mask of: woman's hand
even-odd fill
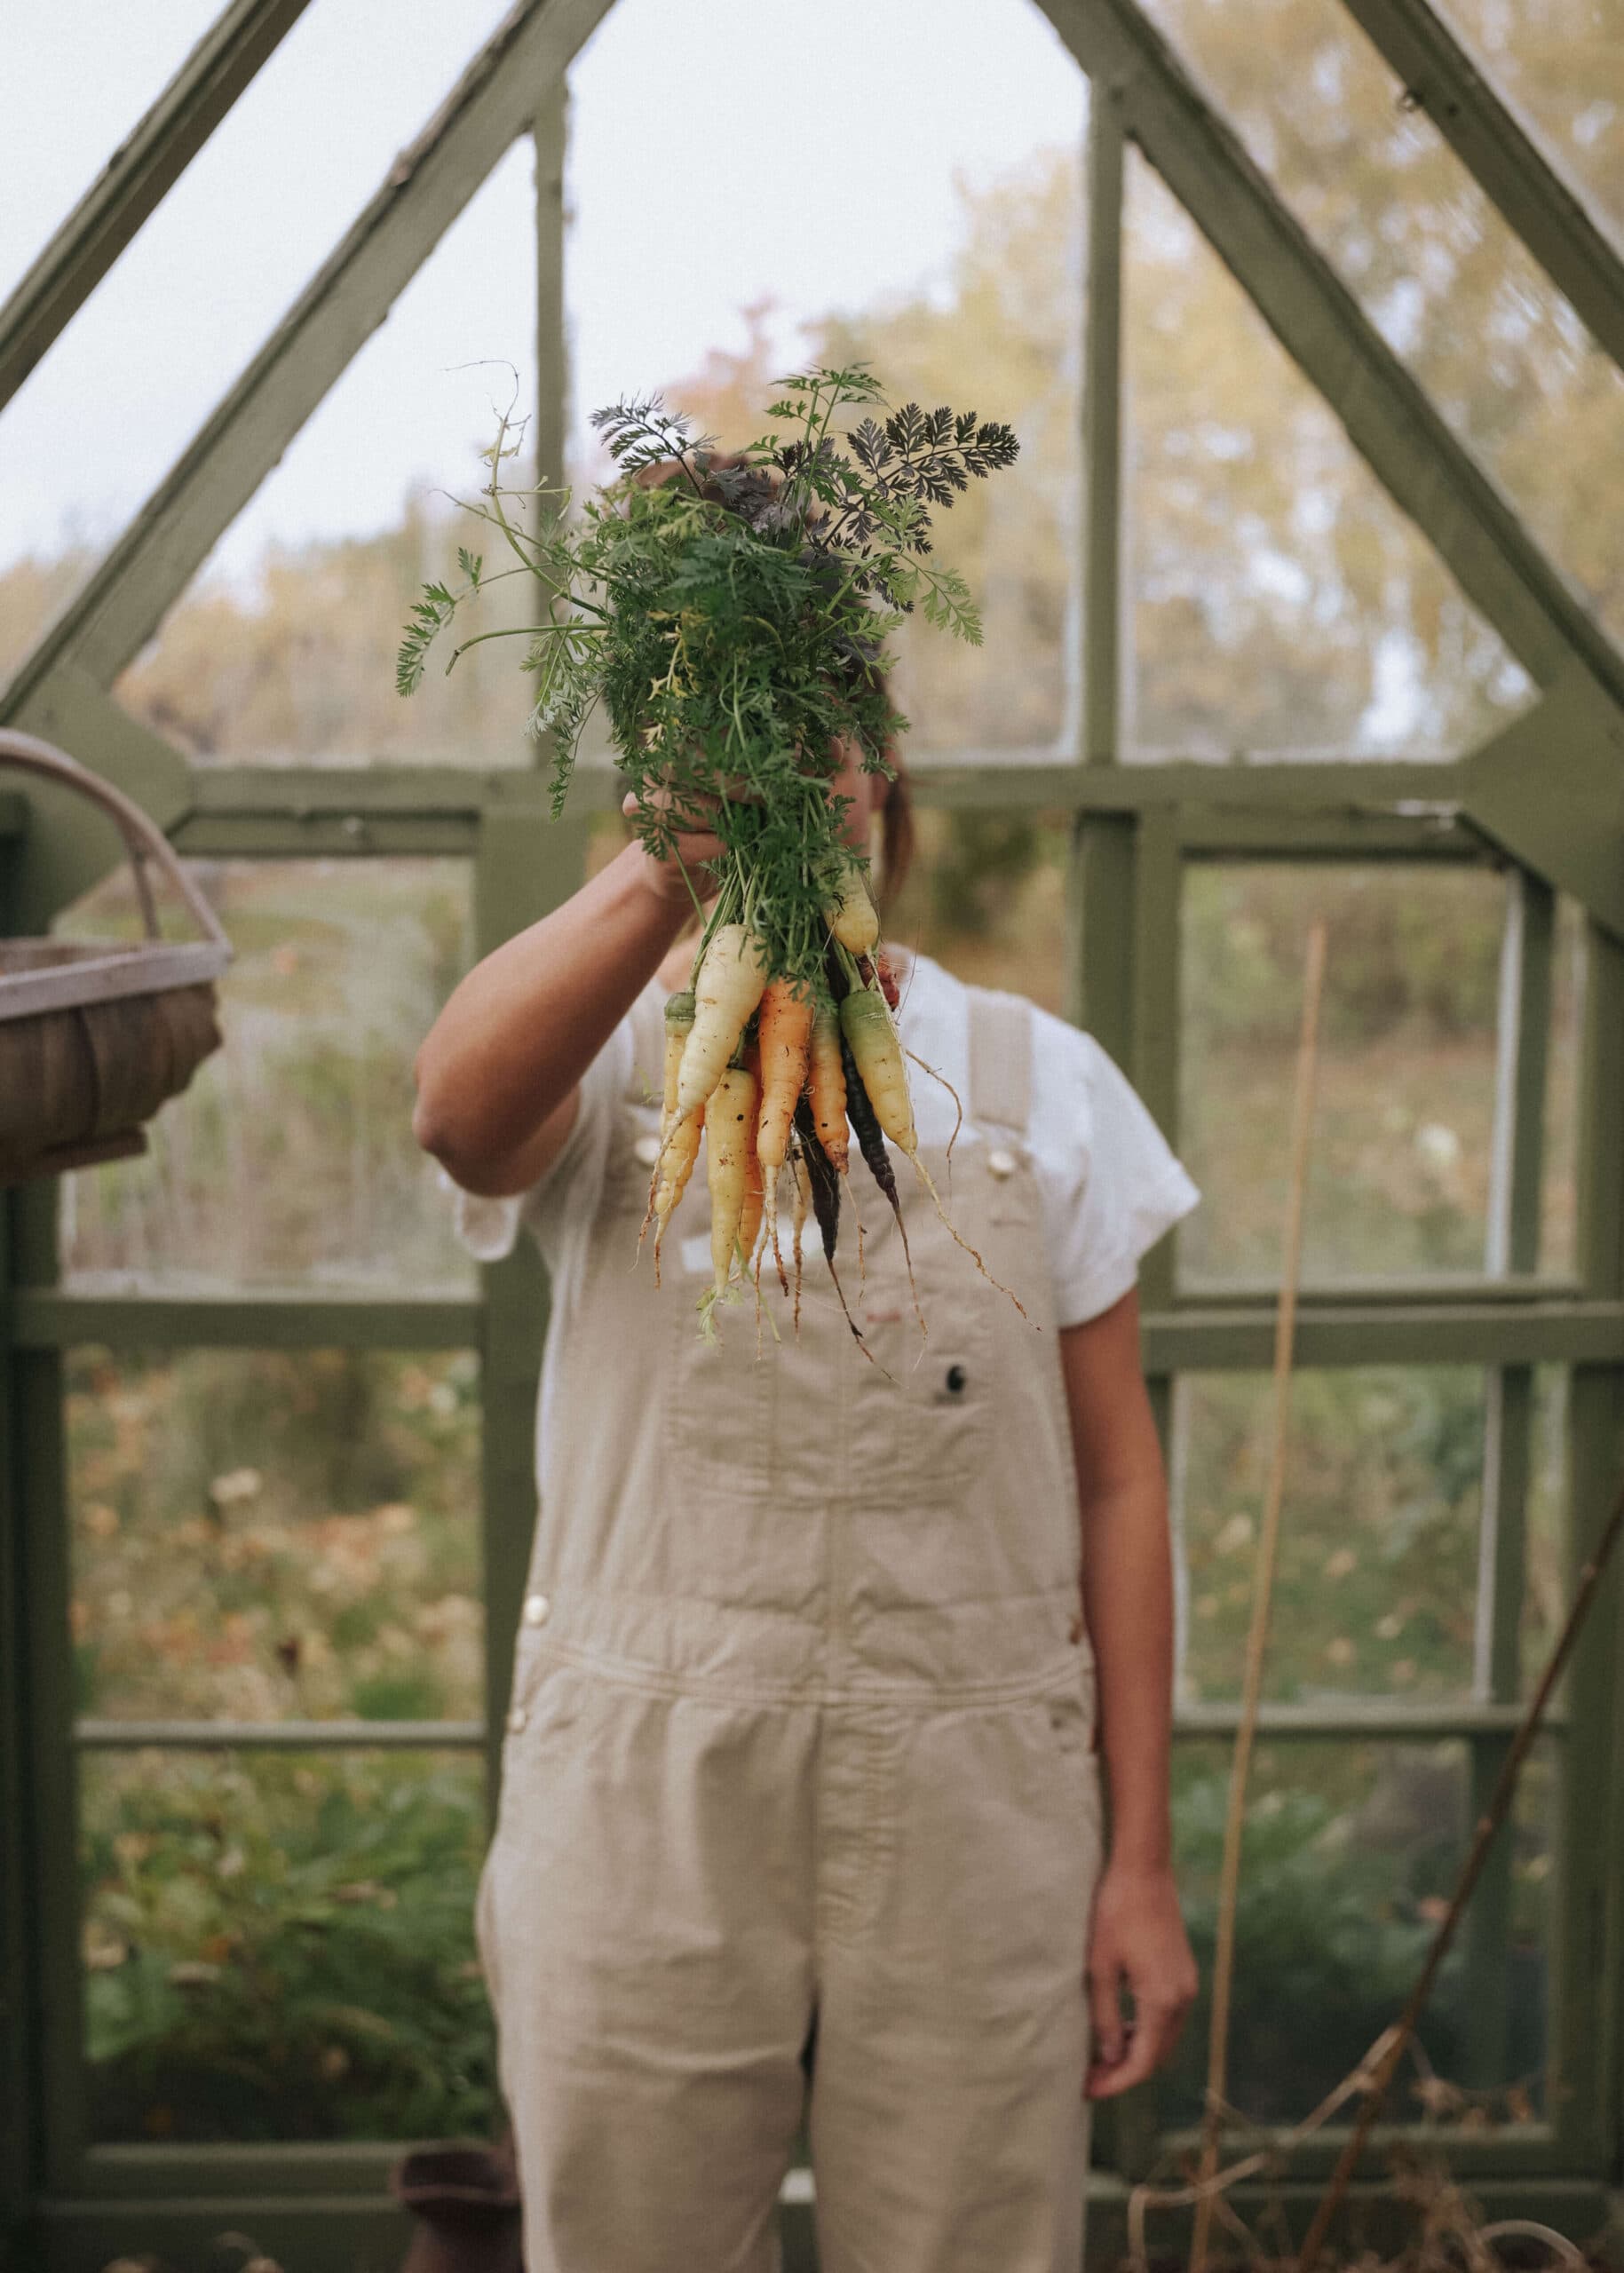
[[[708,866],[721,857],[724,849],[717,836],[702,828],[677,830],[671,853],[659,858],[639,842],[635,846],[642,882],[662,905],[692,909],[695,895],[701,902],[715,887]],[[641,809],[636,793],[629,793],[622,800],[622,812],[628,820],[636,820]],[[669,791],[654,790],[646,803],[663,812],[673,804]],[[717,800],[708,797],[699,802],[713,811]]]
[[[1083,2092],[1092,2100],[1116,2095],[1144,2081],[1171,2055],[1197,1992],[1198,1978],[1170,1867],[1141,1868],[1108,1862],[1096,1891],[1089,1936],[1088,1977],[1093,2051]],[[1121,2000],[1124,1985],[1132,1995],[1132,2023],[1125,2018]]]
[[[716,887],[708,867],[723,855],[724,847],[714,834],[701,827],[677,830],[672,853],[658,858],[638,843],[641,877],[662,904],[692,909],[694,893],[702,900]],[[829,796],[848,801],[843,824],[847,841],[859,851],[867,849],[871,815],[883,806],[889,785],[880,777],[862,771],[858,743],[838,736],[831,744],[830,763],[812,778],[827,779]],[[643,809],[669,812],[674,801],[669,790],[659,787],[649,792],[641,806],[636,792],[623,797],[621,810],[625,818],[635,822]],[[720,800],[713,794],[694,795],[684,817],[699,820],[715,812]],[[758,795],[741,779],[726,783],[727,795],[740,802],[753,801]],[[685,867],[692,882],[693,893],[683,874]]]

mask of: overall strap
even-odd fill
[[[651,986],[639,994],[629,1012],[633,1048],[633,1062],[629,1085],[629,1096],[636,1102],[660,1101],[663,1088],[664,1038],[663,1003],[658,990]]]
[[[1024,1137],[1029,1116],[1032,1081],[1032,1017],[1030,1005],[1023,997],[1002,991],[969,987],[969,1094],[965,1110],[976,1127],[994,1127]]]

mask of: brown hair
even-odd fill
[[[900,893],[912,864],[917,841],[909,779],[899,748],[893,743],[887,746],[886,755],[895,772],[885,783],[881,814],[881,862],[876,895],[883,909],[888,909]],[[693,454],[699,477],[699,494],[709,502],[725,504],[730,502],[719,486],[707,478],[714,471],[735,469],[746,463],[742,451],[717,452],[701,448]],[[660,487],[685,471],[679,460],[672,456],[638,467],[632,478],[642,487]],[[875,663],[863,665],[866,684],[891,704],[888,675]],[[759,471],[775,485],[781,478],[775,468],[761,467]]]

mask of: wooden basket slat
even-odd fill
[[[8,940],[0,944],[5,952],[27,946],[44,948],[74,946],[73,954],[39,955],[28,960],[0,951],[0,1026],[20,1017],[71,1008],[79,1003],[148,994],[215,978],[231,958],[210,941],[132,946],[112,943],[68,943],[48,940]]]
[[[221,1043],[212,986],[206,985],[110,1003],[93,1003],[0,1024],[0,1175],[10,1174],[48,1148],[100,1139],[149,1118],[169,1098],[186,1088],[199,1063]]]

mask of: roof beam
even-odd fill
[[[0,408],[9,401],[310,4],[308,0],[232,0],[81,199],[0,310]]]
[[[1092,83],[1242,285],[1278,337],[1340,419],[1354,445],[1396,502],[1430,540],[1467,593],[1537,681],[1547,686],[1575,661],[1612,701],[1624,705],[1624,658],[1529,535],[1512,507],[1454,432],[1223,120],[1215,114],[1134,0],[1039,0],[1047,17]]]
[[[1343,0],[1349,11],[1512,228],[1615,362],[1624,365],[1624,263],[1587,203],[1426,0]]]
[[[611,0],[519,0],[419,137],[396,160],[382,186],[99,568],[56,619],[0,698],[0,721],[12,720],[41,684],[67,663],[107,687],[149,638],[212,548],[519,132],[533,124],[539,101],[607,11]]]

